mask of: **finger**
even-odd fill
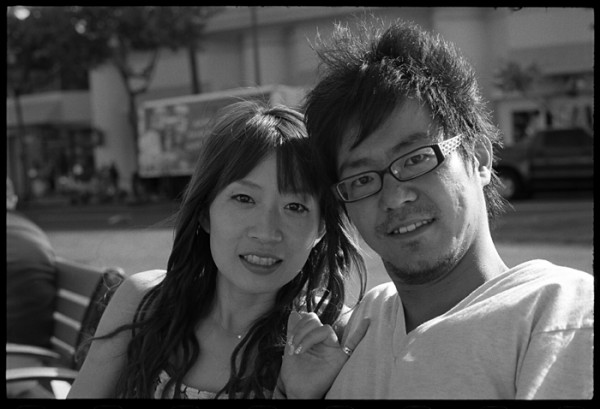
[[[345,353],[348,355],[352,353],[365,336],[370,324],[370,318],[363,318],[359,323],[356,328],[348,337],[346,341],[343,346],[346,351]]]
[[[294,330],[302,318],[302,315],[296,311],[292,311],[289,315],[288,320],[287,327],[287,331],[288,341],[289,339],[291,334],[293,334]]]
[[[302,319],[302,315],[296,311],[292,311],[289,315],[288,319],[287,330],[287,344],[291,346],[292,348],[294,337],[294,331],[298,324],[301,320]]]
[[[290,347],[289,353],[292,354],[293,352],[298,350],[298,346],[302,343],[303,338],[309,333],[315,329],[320,327],[323,325],[318,317],[315,313],[310,313],[302,312],[304,313],[299,313],[302,317],[300,321],[296,324],[292,332],[291,337],[287,340]]]
[[[339,346],[337,337],[333,328],[329,325],[322,325],[315,328],[302,337],[302,341],[295,343],[296,348],[294,352],[295,354],[299,354],[309,350],[309,349],[318,344],[323,343],[326,345],[333,347]]]

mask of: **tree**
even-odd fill
[[[544,126],[550,128],[553,126],[557,108],[555,102],[557,96],[561,96],[577,97],[585,85],[585,75],[578,73],[570,73],[552,76],[543,74],[537,63],[533,63],[526,67],[514,61],[507,61],[502,64],[495,74],[495,84],[496,88],[507,94],[515,93],[526,99],[533,101],[538,106],[538,111],[544,115]]]
[[[546,117],[547,126],[551,126],[553,113],[552,104],[552,97],[542,90],[545,78],[537,64],[533,63],[526,67],[521,66],[518,62],[512,61],[506,61],[498,70],[495,75],[495,86],[504,93],[516,93],[527,99],[534,101],[539,108],[539,111],[543,113]]]
[[[76,31],[68,14],[60,7],[33,7],[29,8],[13,6],[7,10],[7,88],[21,94],[34,92],[56,83],[59,89],[85,88],[87,84],[82,81],[82,77],[86,77],[89,66],[97,63],[107,57],[103,49],[81,37]]]
[[[508,92],[518,92],[522,94],[526,94],[531,91],[533,87],[541,78],[541,73],[536,64],[532,64],[524,69],[521,65],[513,61],[509,61],[500,67],[496,74],[496,86],[503,91]]]
[[[137,155],[137,114],[136,103],[137,97],[148,90],[160,50],[166,47],[174,50],[185,47],[190,55],[192,92],[200,92],[196,55],[202,33],[208,19],[224,7],[162,7],[156,6],[118,7],[80,6],[26,7],[31,15],[23,20],[15,14],[17,7],[9,7],[7,14],[7,42],[8,46],[7,61],[7,81],[16,96],[37,90],[53,82],[75,78],[78,72],[87,72],[103,63],[112,63],[117,69],[128,95],[129,121]],[[148,54],[147,62],[141,66],[133,65],[132,55]]]
[[[88,62],[94,62],[105,57],[100,50],[85,41],[75,30],[68,15],[57,7],[33,7],[13,6],[7,8],[7,93],[11,95],[14,102],[17,125],[17,132],[22,170],[22,174],[26,175],[28,163],[24,140],[26,127],[23,118],[21,106],[21,96],[57,84],[60,89],[86,88],[87,84],[87,72]],[[23,199],[27,200],[28,190],[28,181],[26,176],[22,182],[25,189],[21,194]]]
[[[106,60],[116,67],[123,81],[124,86],[128,94],[129,119],[136,155],[138,138],[136,101],[138,96],[146,92],[150,84],[157,60],[161,49],[166,47],[175,50],[182,47],[187,47],[190,57],[193,91],[200,92],[199,82],[197,76],[196,52],[199,39],[207,21],[211,16],[220,11],[221,7],[170,7],[148,6],[126,7],[71,7],[73,18],[79,33],[89,41],[103,44],[108,56]],[[142,52],[148,55],[146,64],[136,67],[132,64],[131,56]]]
[[[174,50],[183,47],[187,49],[190,65],[190,70],[192,77],[192,93],[202,93],[198,72],[197,52],[200,48],[200,43],[207,21],[213,16],[223,10],[223,7],[163,7],[159,16],[159,18],[164,26],[169,28],[164,39],[164,45]]]

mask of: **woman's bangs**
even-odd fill
[[[276,150],[277,160],[277,170],[278,188],[280,192],[296,194],[311,195],[316,197],[320,196],[319,185],[317,177],[317,169],[316,164],[311,160],[307,149],[301,148],[297,145],[294,147],[293,141],[287,141],[284,145],[280,145]]]
[[[263,160],[268,156],[269,148],[263,144],[255,143],[247,139],[242,139],[237,142],[236,147],[231,149],[232,151],[228,159],[224,161],[222,169],[218,178],[217,191],[220,191],[228,185],[245,177]]]

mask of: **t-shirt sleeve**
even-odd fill
[[[517,376],[517,390],[516,399],[591,399],[593,395],[593,327],[552,331],[533,334],[519,372]]]

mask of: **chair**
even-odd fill
[[[53,314],[54,328],[51,339],[52,349],[47,349],[35,346],[7,343],[7,357],[19,355],[36,357],[44,362],[44,366],[6,369],[7,383],[31,380],[36,380],[42,385],[49,385],[50,381],[59,380],[73,382],[90,346],[85,342],[94,335],[97,325],[108,302],[125,277],[123,270],[115,267],[103,268],[81,264],[58,256],[56,262],[57,284],[57,297]]]

